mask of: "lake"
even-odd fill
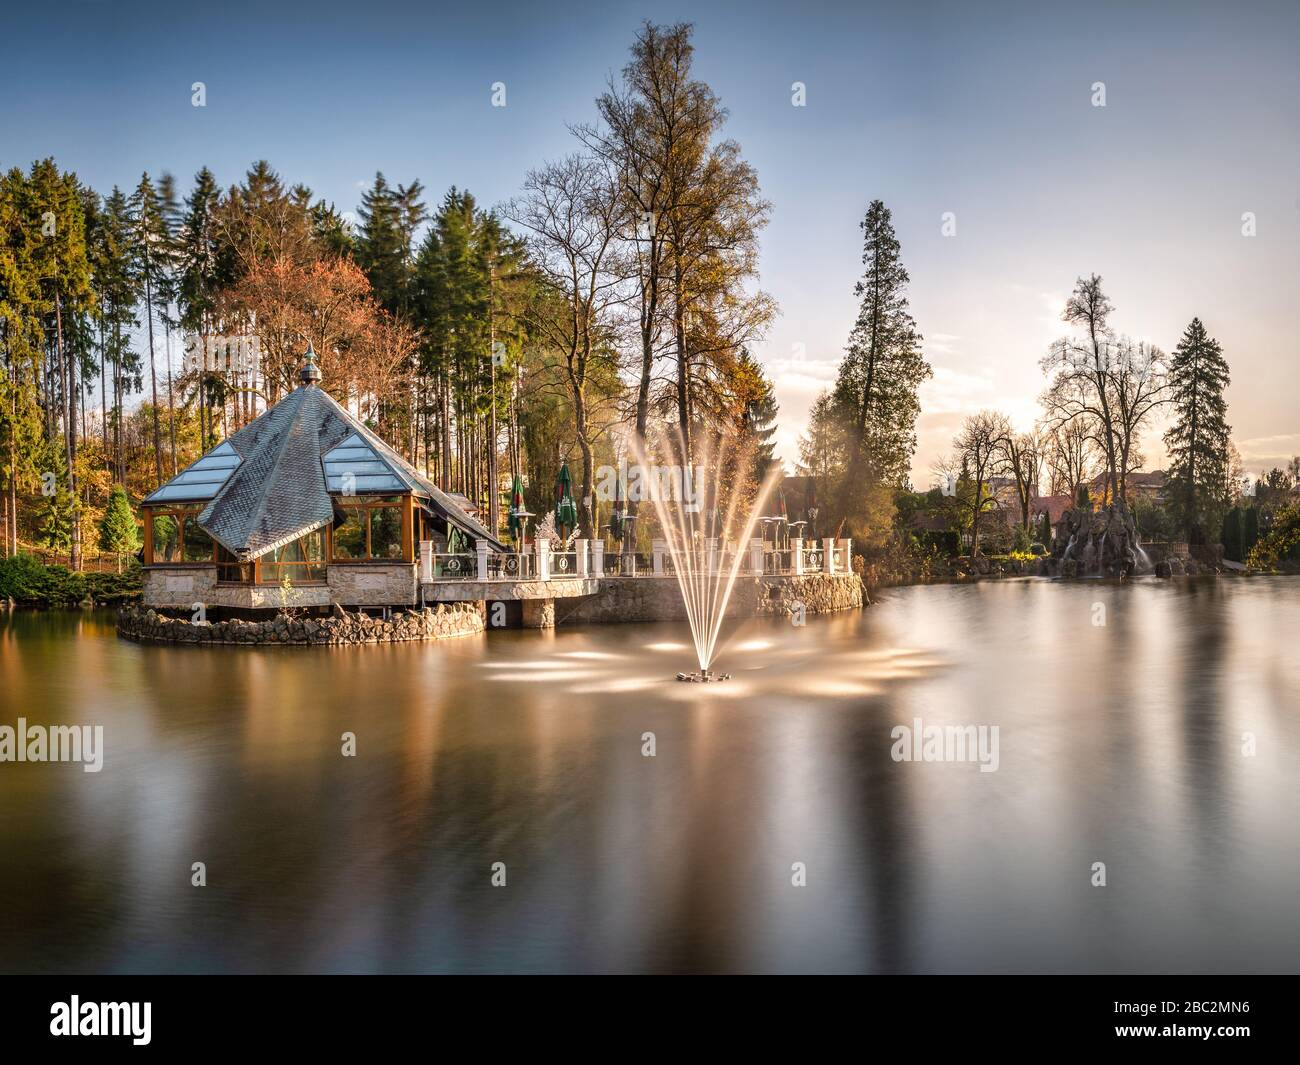
[[[103,725],[103,767],[0,762],[0,970],[9,972],[502,971],[553,972],[1292,972],[1300,955],[1300,585],[1287,577],[1115,583],[1021,580],[889,589],[872,608],[793,624],[771,618],[728,624],[716,665],[734,676],[722,685],[678,684],[673,674],[695,665],[685,624],[497,632],[440,643],[338,648],[200,648],[136,645],[115,637],[111,612],[0,614],[0,726]],[[961,727],[995,738],[997,759],[925,760],[897,730]],[[204,862],[207,886],[191,886],[193,862]],[[355,756],[343,756],[344,733],[355,735]]]

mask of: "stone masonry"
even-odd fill
[[[327,617],[277,615],[261,621],[231,620],[192,622],[189,616],[171,617],[146,606],[125,605],[118,611],[117,632],[125,638],[143,641],[200,644],[260,645],[352,644],[435,640],[479,633],[485,630],[484,603],[446,603],[422,610],[394,611],[388,619],[375,618],[335,606]]]

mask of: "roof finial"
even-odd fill
[[[305,361],[300,371],[300,378],[304,386],[309,386],[320,382],[322,375],[316,363],[316,355],[310,340],[304,357]]]

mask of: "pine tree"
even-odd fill
[[[140,531],[123,485],[118,484],[113,487],[99,530],[99,542],[100,550],[117,554],[117,570],[121,573],[123,555],[136,553],[141,545]]]
[[[162,238],[157,249],[159,272],[159,296],[164,333],[170,465],[172,477],[178,472],[175,403],[173,380],[171,333],[179,321],[172,308],[177,299],[180,281],[177,236],[181,223],[181,214],[174,178],[170,173],[164,172],[159,182],[160,226]]]
[[[69,549],[73,568],[81,568],[80,521],[76,506],[77,401],[79,360],[71,343],[74,317],[90,310],[92,304],[91,271],[87,255],[84,198],[75,174],[61,172],[52,158],[33,163],[27,188],[26,225],[31,241],[32,265],[41,287],[46,309],[47,347],[53,359],[45,361],[46,433],[51,442],[62,435],[63,469],[73,471],[73,479],[67,489],[71,508]]]
[[[1244,510],[1242,539],[1241,545],[1242,561],[1259,540],[1260,535],[1259,508],[1255,504]]]
[[[122,437],[124,396],[142,388],[142,368],[139,355],[130,344],[133,331],[140,324],[135,312],[139,295],[128,200],[119,188],[115,186],[103,205],[95,255],[96,284],[100,300],[100,311],[104,340],[104,349],[101,358],[106,373],[111,371],[112,402],[110,415],[106,413],[106,420],[110,422],[112,436],[105,449],[112,457],[110,468],[116,480],[125,481],[126,465]]]
[[[864,236],[864,274],[854,290],[862,302],[833,391],[833,401],[848,432],[849,457],[845,474],[838,488],[837,518],[840,524],[855,518],[855,501],[863,498],[868,480],[899,487],[905,482],[915,444],[915,424],[919,411],[918,386],[933,373],[920,352],[921,337],[908,310],[906,290],[910,278],[902,263],[900,245],[892,224],[891,213],[879,199],[872,202],[861,225]]]
[[[311,207],[311,224],[313,239],[326,254],[337,257],[348,257],[355,258],[358,253],[355,233],[351,222],[340,213],[332,203],[327,204],[324,200],[320,200]]]
[[[411,269],[411,243],[415,230],[425,217],[425,209],[419,198],[423,189],[417,180],[409,187],[391,187],[380,171],[369,190],[363,193],[358,216],[361,223],[356,241],[356,261],[366,274],[381,305],[392,313],[402,312],[408,304]]]
[[[55,552],[70,552],[73,546],[74,510],[74,499],[69,488],[68,471],[65,452],[58,442],[52,441],[46,445],[43,461],[41,501],[37,510],[37,543]]]
[[[152,396],[152,423],[156,481],[160,484],[164,480],[154,337],[155,301],[159,294],[161,277],[167,255],[168,235],[163,214],[163,203],[149,175],[145,172],[130,201],[134,264],[145,298],[149,364]]]
[[[751,452],[752,478],[760,485],[775,462],[775,438],[777,427],[778,406],[773,385],[760,364],[751,357],[747,351],[742,351],[734,375],[734,387],[742,404],[742,446]]]
[[[1242,509],[1238,506],[1234,506],[1224,516],[1221,532],[1221,541],[1224,547],[1224,557],[1234,561],[1241,561],[1244,556],[1243,546],[1244,538],[1244,521]]]
[[[491,283],[479,245],[479,231],[483,218],[471,193],[453,188],[445,196],[422,243],[417,261],[417,299],[414,311],[424,337],[420,374],[431,380],[437,396],[443,486],[469,492],[471,486],[463,464],[464,447],[456,447],[460,468],[453,469],[452,425],[465,426],[479,386],[490,344],[488,332]]]
[[[221,195],[211,170],[204,166],[196,175],[193,189],[185,201],[185,213],[177,229],[176,267],[177,273],[176,296],[180,326],[199,337],[201,351],[206,351],[206,338],[215,331],[217,298],[220,283],[221,247],[217,227],[216,213],[220,205]],[[206,450],[214,434],[208,424],[211,408],[207,385],[207,365],[199,370],[197,387],[200,424],[200,451]]]
[[[43,359],[45,304],[34,259],[30,225],[25,214],[29,198],[29,178],[22,170],[15,168],[0,177],[0,359],[0,471],[4,477],[3,546],[6,556],[18,551],[18,491],[20,483],[30,483],[39,471],[38,455],[43,431],[39,397]]]
[[[1225,390],[1229,382],[1229,371],[1219,343],[1208,335],[1199,318],[1194,318],[1173,353],[1169,371],[1175,420],[1164,439],[1170,459],[1169,496],[1174,513],[1189,542],[1203,542],[1210,530],[1218,528],[1228,495],[1230,428],[1226,421]]]

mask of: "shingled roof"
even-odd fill
[[[301,386],[143,500],[145,504],[210,501],[197,518],[199,525],[240,560],[250,560],[334,521],[335,513],[331,492],[396,494],[413,493],[430,512],[459,528],[474,540],[483,540],[502,551],[500,542],[316,384],[320,375],[310,351]]]

